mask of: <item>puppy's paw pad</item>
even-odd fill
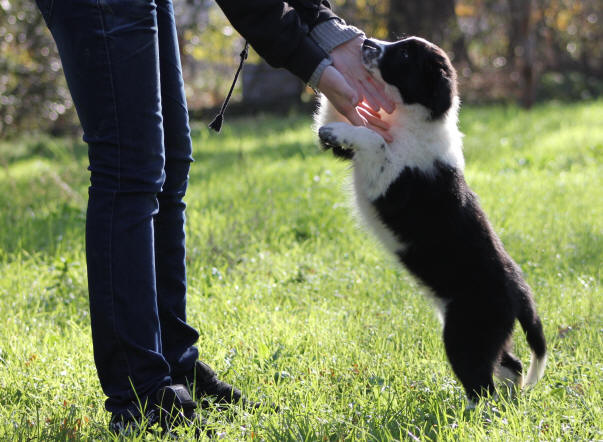
[[[347,126],[343,123],[330,123],[330,124],[320,127],[318,133],[321,147],[325,150],[331,149],[334,155],[339,158],[346,159],[352,159],[354,155],[354,149],[345,137]]]
[[[323,126],[318,129],[318,134],[321,144],[323,148],[328,149],[336,146],[340,146],[341,144],[335,135],[332,127],[327,126]]]
[[[346,134],[345,128],[337,126],[336,124],[331,124],[320,127],[318,133],[321,144],[324,148],[344,147],[353,148],[352,144],[348,140],[345,134]]]
[[[333,122],[321,127],[319,130],[319,136],[323,141],[323,136],[331,144],[353,149],[355,148],[355,143],[349,139],[355,128],[347,123],[339,122]]]

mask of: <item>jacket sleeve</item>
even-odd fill
[[[307,83],[316,69],[324,60],[330,58],[327,54],[309,35],[310,31],[318,24],[337,17],[330,9],[327,1],[307,0],[290,0],[286,2],[282,0],[216,0],[218,4],[234,27],[268,63],[274,67],[284,67]]]

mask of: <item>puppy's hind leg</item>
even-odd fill
[[[509,338],[505,345],[505,346],[501,353],[500,359],[495,368],[495,376],[499,378],[511,391],[512,393],[521,388],[523,382],[522,373],[523,369],[521,361],[511,352],[512,340]]]
[[[500,339],[500,335],[498,330],[499,324],[490,325],[490,318],[475,316],[475,306],[467,306],[459,302],[452,302],[447,306],[444,329],[444,340],[446,352],[454,372],[462,384],[470,401],[474,404],[482,397],[495,393],[495,385],[493,379],[494,368],[506,338]]]

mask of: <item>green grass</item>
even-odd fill
[[[251,397],[280,404],[281,413],[203,412],[219,436],[228,439],[276,440],[602,440],[603,328],[601,269],[603,255],[603,101],[569,105],[546,104],[528,113],[513,107],[465,107],[460,114],[464,134],[468,182],[477,193],[497,232],[533,287],[549,345],[549,363],[543,381],[517,398],[486,402],[471,412],[446,360],[435,315],[416,282],[386,255],[351,216],[345,186],[348,166],[317,150],[307,117],[228,120],[220,137],[209,133],[202,124],[194,130],[195,157],[188,196],[189,322],[199,329],[201,357]],[[66,440],[111,439],[106,429],[108,418],[93,363],[89,325],[83,232],[88,178],[86,150],[80,141],[31,136],[0,144],[0,307],[0,440]],[[530,356],[520,330],[516,331],[516,351],[526,365]]]

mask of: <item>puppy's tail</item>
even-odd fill
[[[521,294],[520,298],[522,302],[518,319],[526,335],[527,342],[532,352],[531,362],[525,379],[524,386],[528,386],[536,384],[543,376],[547,359],[546,348],[546,342],[541,321],[537,313],[537,311],[529,289]]]

